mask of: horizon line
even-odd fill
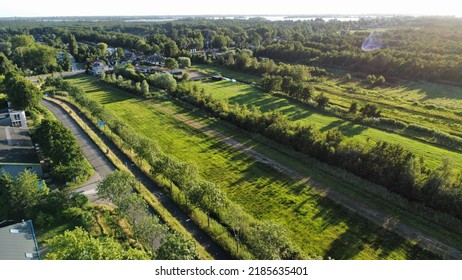
[[[29,16],[0,16],[0,18],[4,19],[33,18],[94,18],[117,17],[145,17],[168,18],[200,17],[258,17],[273,16],[271,17],[281,16],[290,18],[294,18],[298,17],[302,18],[325,17],[372,17],[389,16],[387,17],[396,16],[423,17],[453,17],[457,18],[461,16],[453,15],[423,14],[401,13],[370,13],[348,14],[329,13],[309,14],[272,14],[268,13],[266,14],[184,14],[148,15],[63,15],[65,16],[57,15]]]

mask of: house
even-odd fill
[[[28,128],[27,123],[25,112],[25,111],[21,110],[3,109],[5,110],[0,110],[0,126],[10,126],[15,127]]]
[[[39,250],[35,234],[33,225],[31,220],[30,220],[8,225],[4,222],[0,221],[0,260],[39,260],[40,258]]]
[[[42,177],[43,173],[37,150],[40,148],[34,146],[30,137],[29,129],[27,128],[4,126],[0,126],[0,173],[6,172],[13,176],[17,176],[21,172],[28,170],[37,174],[37,176]]]
[[[164,62],[164,58],[160,55],[156,53],[146,58],[146,62],[153,65],[159,65],[159,66],[163,64]]]
[[[138,56],[137,58],[136,54],[130,51],[126,50],[123,51],[125,51],[125,55],[124,60],[127,61],[133,61],[137,60]]]
[[[13,110],[9,112],[11,121],[11,126],[14,127],[28,128],[25,113],[25,111],[21,110]]]
[[[94,76],[95,75],[100,75],[102,71],[106,72],[107,70],[108,72],[109,68],[104,62],[100,61],[96,61],[92,66],[91,70]]]

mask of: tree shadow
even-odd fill
[[[420,100],[425,101],[430,99],[441,98],[459,99],[462,100],[462,87],[453,85],[447,85],[434,83],[424,82],[426,83],[418,82],[414,82],[402,86],[407,90],[412,91],[416,91],[420,94],[426,96]]]
[[[342,132],[343,135],[348,136],[352,136],[359,135],[364,131],[368,129],[368,127],[363,125],[357,124],[350,122],[343,122],[343,124],[337,128],[340,130],[338,131]]]
[[[320,129],[321,132],[325,132],[330,130],[334,128],[338,128],[342,125],[347,123],[346,122],[342,120],[338,120],[331,122],[329,125],[325,126]]]
[[[411,244],[397,234],[376,225],[359,217],[355,213],[350,216],[352,220],[347,222],[348,228],[335,240],[330,245],[329,250],[325,253],[324,258],[330,257],[336,259],[368,259],[359,255],[362,251],[367,249],[376,253],[378,259],[394,259],[398,258],[411,259],[437,259],[437,256],[415,245]],[[398,252],[405,252],[405,255],[394,255]]]

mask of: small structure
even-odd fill
[[[216,81],[220,81],[224,79],[224,77],[220,75],[215,75],[211,76],[212,79]]]
[[[9,112],[11,120],[11,126],[14,127],[28,128],[25,113],[25,111],[21,110],[13,110]]]
[[[33,221],[29,220],[9,225],[5,225],[4,226],[5,222],[0,221],[0,260],[39,260],[40,258],[39,250],[33,226],[32,222]]]
[[[169,74],[176,75],[182,75],[183,73],[181,69],[175,69],[168,71],[171,73]]]
[[[21,172],[28,170],[37,174],[37,176],[42,177],[43,173],[39,159],[36,147],[33,144],[29,133],[29,129],[16,127],[0,126],[0,173],[6,172],[13,176],[17,176]]]
[[[94,76],[95,75],[101,75],[99,74],[103,71],[108,71],[109,69],[109,68],[104,62],[100,61],[96,61],[92,66],[91,70]]]
[[[10,126],[15,127],[28,128],[27,123],[26,115],[24,110],[3,109],[1,110],[0,111],[0,126]]]

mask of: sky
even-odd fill
[[[462,16],[459,1],[453,0],[412,1],[402,0],[281,0],[276,1],[270,0],[263,1],[245,0],[220,1],[214,0],[136,0],[128,1],[114,0],[110,1],[104,0],[81,0],[67,1],[45,0],[0,0],[0,17],[25,17],[48,16],[100,16],[155,15],[264,15],[339,14],[394,14],[417,15],[449,15]]]

